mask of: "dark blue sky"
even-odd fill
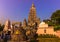
[[[0,0],[0,21],[4,21],[8,19],[10,19],[12,21],[23,21],[24,18],[28,19],[29,11],[32,4],[33,3],[34,3],[36,8],[37,14],[37,15],[41,20],[50,18],[50,17],[54,11],[59,10],[60,8],[60,0]]]

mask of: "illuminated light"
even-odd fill
[[[20,34],[20,31],[18,30],[14,33],[16,34]]]

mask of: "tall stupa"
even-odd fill
[[[38,23],[38,19],[36,15],[36,9],[34,3],[32,3],[32,6],[31,6],[28,18],[28,24],[31,25],[35,23],[39,24]],[[40,20],[39,19],[39,21],[40,21]]]
[[[10,20],[7,20],[4,27],[3,31],[10,31],[11,29],[11,27]]]

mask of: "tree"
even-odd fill
[[[2,31],[4,27],[5,26],[0,24],[0,31]]]
[[[58,10],[54,12],[53,13],[51,17],[51,21],[56,25],[60,25],[60,10]]]
[[[55,30],[60,30],[60,10],[58,10],[54,12],[53,13],[51,17],[51,20],[54,25],[54,30],[57,31]]]
[[[51,20],[50,19],[44,19],[46,20],[42,20],[49,25],[47,26],[53,26],[53,24]]]

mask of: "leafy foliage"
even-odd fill
[[[4,27],[5,26],[0,24],[0,31],[2,31]]]
[[[59,38],[57,36],[49,34],[42,34],[37,37],[39,38]]]
[[[59,30],[60,30],[60,25],[56,26],[55,25],[54,31]]]
[[[60,25],[60,10],[57,10],[57,11],[53,13],[51,17],[51,21],[56,25]]]
[[[51,20],[49,19],[44,19],[46,20],[42,20],[50,26],[53,26],[53,24]]]

